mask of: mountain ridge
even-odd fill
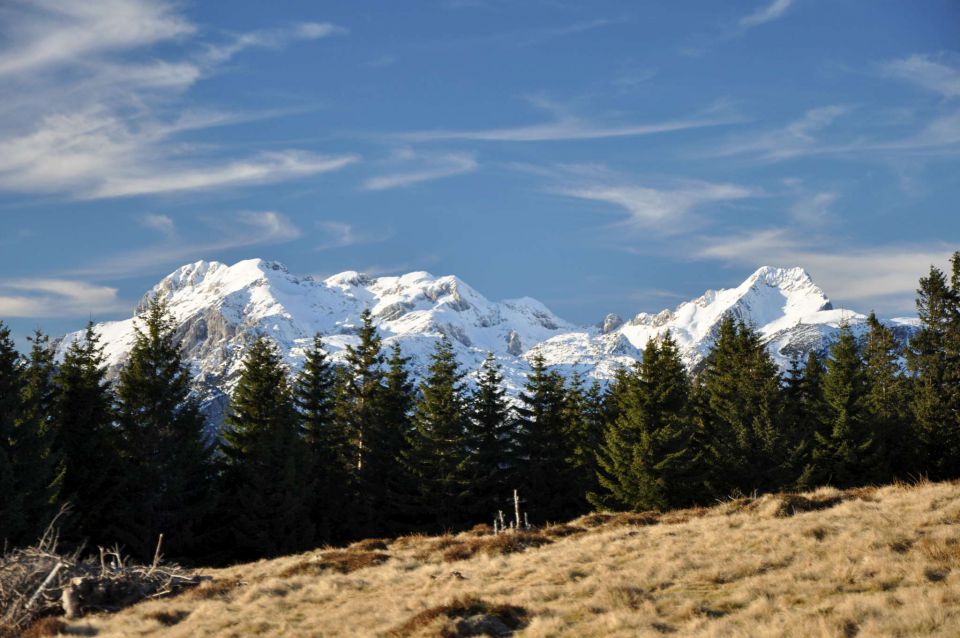
[[[444,334],[451,340],[461,365],[473,372],[491,351],[503,368],[508,393],[515,395],[523,385],[530,358],[537,354],[565,375],[576,373],[606,382],[618,369],[639,359],[646,340],[660,338],[668,329],[677,341],[685,364],[692,370],[705,358],[720,320],[728,313],[755,326],[767,341],[771,353],[781,367],[812,349],[823,353],[845,322],[857,333],[864,331],[866,316],[836,307],[803,269],[762,266],[735,288],[708,290],[699,297],[654,314],[641,312],[626,321],[609,314],[597,324],[579,327],[559,317],[531,296],[492,302],[455,275],[435,276],[423,270],[394,276],[373,277],[349,270],[323,279],[294,275],[280,262],[249,258],[231,265],[213,261],[199,261],[183,265],[159,281],[138,301],[133,318],[96,324],[111,373],[120,368],[133,343],[135,319],[155,295],[165,299],[174,318],[185,357],[196,378],[196,388],[215,427],[222,420],[228,396],[238,376],[246,348],[261,334],[275,340],[287,365],[296,371],[315,333],[320,333],[333,362],[342,361],[347,345],[355,343],[362,310],[370,309],[386,346],[399,343],[416,377],[422,376],[436,341]],[[902,339],[913,331],[911,319],[887,320]],[[59,356],[82,332],[71,333],[58,340]]]

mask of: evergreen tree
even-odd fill
[[[477,386],[470,399],[470,444],[476,474],[471,481],[469,502],[472,520],[481,521],[493,518],[499,510],[506,510],[512,493],[513,476],[516,471],[514,440],[514,421],[510,407],[507,401],[500,367],[491,352],[486,358],[479,372]]]
[[[571,467],[576,485],[576,491],[580,496],[580,507],[585,509],[589,507],[586,495],[598,489],[596,451],[602,446],[606,421],[605,398],[599,382],[595,380],[589,387],[585,387],[583,377],[575,371],[571,376],[567,386],[564,405],[564,418],[571,447],[568,463]]]
[[[22,513],[28,525],[19,542],[23,544],[34,542],[53,518],[55,495],[53,487],[55,466],[55,460],[50,453],[49,442],[53,435],[52,426],[56,396],[54,353],[49,344],[49,338],[37,329],[32,337],[28,337],[31,348],[23,373],[22,408],[21,417],[15,428],[14,443],[14,473],[17,478],[16,491],[22,501]]]
[[[814,484],[829,484],[840,487],[860,485],[876,480],[879,452],[867,409],[867,378],[856,340],[849,328],[844,326],[837,341],[831,348],[823,383],[827,433],[816,433],[810,475]]]
[[[414,407],[416,392],[408,370],[409,357],[403,356],[399,343],[394,343],[386,363],[386,369],[379,405],[379,414],[372,439],[377,443],[368,450],[368,464],[377,474],[371,472],[370,479],[377,487],[375,509],[380,515],[379,527],[384,533],[395,534],[403,532],[416,522],[415,504],[418,497],[418,485],[401,460],[409,454],[409,446],[414,429],[411,418]]]
[[[175,322],[160,297],[155,297],[134,329],[134,344],[117,381],[117,422],[122,443],[121,452],[125,473],[123,501],[116,505],[123,518],[120,539],[134,556],[146,561],[153,555],[159,533],[164,533],[164,551],[168,556],[180,558],[201,553],[199,524],[209,512],[212,465],[204,434],[205,422],[196,399],[192,396],[190,370],[183,360],[175,333]]]
[[[90,545],[116,543],[117,533],[115,507],[121,501],[122,471],[120,466],[118,433],[114,425],[114,394],[106,379],[107,370],[99,338],[90,321],[82,338],[69,345],[56,376],[58,394],[55,407],[54,436],[51,442],[57,467],[54,485],[60,500],[72,505],[72,514],[65,524],[63,538],[68,541],[87,540]]]
[[[285,370],[275,346],[263,336],[252,345],[245,358],[240,378],[234,391],[221,447],[226,463],[224,475],[225,522],[235,548],[234,558],[247,559],[291,553],[305,549],[313,541],[313,528],[309,518],[313,487],[307,474],[308,462],[306,446],[299,435],[298,420]]]
[[[22,398],[21,394],[24,382],[22,360],[10,336],[10,330],[0,322],[0,543],[7,541],[18,542],[31,525],[24,515],[23,508],[23,494],[18,490],[16,430],[23,411]]]
[[[960,359],[957,346],[960,341],[960,291],[951,287],[939,269],[932,266],[929,275],[921,279],[916,304],[921,327],[911,340],[907,355],[908,367],[914,376],[911,402],[915,431],[921,454],[921,470],[933,479],[953,478],[960,474],[960,424],[957,416],[960,411]],[[954,255],[954,277],[960,284],[960,258]]]
[[[565,420],[565,395],[564,380],[557,372],[548,370],[542,355],[538,353],[530,360],[531,370],[519,398],[517,437],[518,458],[517,489],[526,503],[525,509],[535,524],[567,519],[579,513],[580,496],[577,492],[575,475],[570,463],[573,448]]]
[[[816,443],[817,433],[824,436],[829,433],[825,421],[827,414],[827,408],[823,394],[823,380],[825,368],[820,356],[814,351],[809,351],[803,368],[798,370],[796,365],[792,366],[786,381],[784,394],[785,408],[784,419],[790,438],[790,476],[794,478],[793,485],[788,486],[797,489],[812,489],[815,485],[814,467],[812,456]]]
[[[912,440],[908,417],[909,409],[909,399],[906,380],[901,373],[902,350],[892,331],[881,323],[872,311],[868,318],[868,330],[863,355],[865,367],[867,392],[865,400],[869,418],[878,440],[877,452],[881,455],[881,464],[878,468],[878,480],[887,481],[895,477],[906,478],[916,471],[915,449],[917,444]]]
[[[363,536],[372,536],[377,534],[383,524],[383,514],[379,508],[387,499],[382,485],[378,481],[384,472],[370,456],[370,451],[377,447],[376,437],[381,416],[384,377],[381,342],[369,310],[364,310],[361,316],[361,325],[358,331],[359,342],[356,346],[348,345],[341,387],[336,405],[337,417],[350,440],[351,448],[351,471],[356,492],[352,495],[353,504],[347,516],[353,529]]]
[[[697,396],[698,412],[707,441],[707,451],[712,471],[708,484],[716,497],[725,496],[734,491],[745,493],[776,489],[789,482],[789,455],[780,424],[782,409],[779,370],[755,329],[727,315],[721,322],[713,349],[708,355],[698,379]]]
[[[328,543],[344,538],[348,531],[344,527],[343,513],[348,506],[351,489],[351,452],[348,435],[335,413],[336,385],[336,373],[328,359],[320,336],[316,335],[310,348],[306,350],[303,367],[294,382],[293,397],[299,415],[300,431],[309,453],[309,472],[314,490],[311,496],[311,519],[315,526],[317,541]]]
[[[420,387],[420,397],[415,406],[413,416],[414,427],[406,460],[406,464],[419,486],[419,510],[430,524],[439,529],[455,528],[466,522],[464,515],[471,486],[470,481],[475,475],[469,448],[469,415],[462,374],[450,341],[445,336],[437,343],[426,377]]]
[[[607,428],[598,457],[600,472],[598,478],[603,491],[589,495],[592,502],[599,507],[636,510],[662,509],[690,504],[696,500],[701,470],[702,458],[693,423],[689,416],[689,381],[675,343],[668,332],[659,345],[651,339],[645,348],[642,360],[635,368],[635,381],[621,388],[619,416]]]

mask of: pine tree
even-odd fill
[[[584,509],[588,508],[587,494],[598,490],[596,452],[602,444],[606,422],[605,397],[599,382],[595,380],[589,387],[585,387],[583,377],[577,372],[573,372],[568,383],[564,403],[564,420],[566,424],[567,436],[571,443],[570,457],[568,463],[572,469],[577,492],[580,496],[580,507]]]
[[[351,471],[356,491],[352,496],[353,504],[347,516],[353,529],[361,536],[372,536],[377,534],[383,525],[383,513],[379,508],[386,499],[384,487],[379,481],[383,472],[369,452],[377,447],[376,437],[381,417],[384,375],[381,342],[369,310],[364,310],[361,316],[361,325],[358,331],[359,344],[347,346],[341,389],[336,405],[337,418],[350,438],[351,446]]]
[[[53,487],[55,466],[55,460],[50,453],[49,444],[53,434],[52,429],[56,395],[54,353],[49,344],[49,338],[37,329],[33,336],[28,338],[31,348],[24,370],[24,383],[22,393],[23,410],[15,431],[14,472],[17,478],[16,492],[21,495],[23,515],[28,524],[25,534],[20,540],[21,544],[35,541],[53,517],[55,496]]]
[[[531,519],[537,524],[569,518],[579,513],[580,495],[577,490],[574,472],[569,462],[572,456],[573,445],[569,439],[565,419],[565,395],[564,380],[557,372],[548,370],[542,355],[538,353],[530,360],[531,370],[519,398],[517,435],[518,467],[516,488],[524,500]]]
[[[506,510],[512,491],[513,477],[516,471],[514,440],[514,421],[510,407],[507,401],[500,367],[492,353],[486,357],[479,372],[477,386],[470,399],[470,445],[476,473],[470,484],[469,504],[473,520],[480,521],[493,518],[499,510]]]
[[[263,336],[252,345],[245,358],[240,378],[233,393],[221,447],[226,462],[223,491],[225,502],[224,518],[235,548],[234,558],[255,558],[302,551],[313,541],[313,527],[310,521],[310,508],[313,485],[309,482],[307,449],[298,432],[298,420],[286,374],[276,347]]]
[[[722,497],[734,491],[746,493],[776,489],[789,482],[788,456],[782,430],[779,426],[782,409],[779,371],[755,329],[727,315],[721,322],[713,349],[706,358],[704,368],[698,376],[697,398],[698,412],[707,441],[707,451],[713,471],[709,485],[715,496]]]
[[[823,393],[823,380],[825,369],[820,356],[814,351],[809,351],[802,370],[797,371],[793,368],[788,376],[784,393],[785,407],[784,418],[788,428],[791,442],[788,448],[790,452],[790,476],[794,478],[793,484],[787,487],[803,490],[810,489],[816,486],[815,473],[812,456],[818,434],[824,436],[828,434],[828,429],[824,422],[827,417],[827,408]]]
[[[164,549],[167,556],[181,558],[201,554],[200,523],[208,513],[209,489],[213,475],[210,454],[204,435],[205,422],[197,400],[192,396],[190,370],[183,360],[175,333],[175,322],[160,297],[155,297],[135,328],[133,346],[117,381],[117,422],[122,443],[121,458],[124,464],[124,499],[116,505],[123,516],[121,541],[134,556],[146,561],[152,556],[159,534],[164,533]]]
[[[872,429],[867,408],[867,377],[856,339],[848,327],[843,326],[837,341],[831,348],[823,383],[827,432],[815,434],[815,444],[812,455],[812,479],[814,484],[828,484],[840,487],[846,487],[865,484],[877,479],[878,448],[875,434]]]
[[[885,482],[895,478],[907,478],[916,472],[915,450],[916,444],[911,437],[912,431],[907,417],[909,410],[907,383],[901,372],[902,349],[893,332],[879,321],[872,311],[868,318],[868,330],[863,355],[865,367],[867,391],[865,402],[871,425],[876,433],[878,441],[878,453],[882,456],[877,478]]]
[[[414,427],[405,464],[419,485],[419,510],[434,529],[449,529],[465,524],[464,514],[474,472],[469,447],[469,415],[463,379],[464,373],[460,370],[451,342],[445,336],[437,343],[426,377],[420,385],[420,397],[415,406],[413,416]]]
[[[921,470],[933,479],[952,478],[960,474],[960,426],[957,415],[960,408],[960,347],[960,289],[951,288],[942,272],[932,266],[929,275],[921,279],[916,304],[921,327],[911,340],[907,354],[908,367],[913,375],[911,408],[913,413],[915,436],[921,451]],[[955,279],[960,287],[960,259],[955,254],[953,262]]]
[[[8,541],[19,542],[22,536],[29,528],[31,523],[23,514],[23,494],[18,490],[16,430],[23,411],[21,392],[24,384],[22,360],[10,336],[10,330],[0,322],[0,542]]]
[[[326,544],[341,539],[349,533],[344,527],[343,512],[348,507],[351,490],[351,453],[348,436],[335,413],[336,385],[336,373],[326,354],[320,335],[316,335],[310,348],[306,349],[303,367],[295,379],[293,390],[293,399],[299,415],[300,432],[308,450],[309,458],[309,471],[314,489],[311,499],[311,519],[315,527],[317,540]]]
[[[378,515],[374,531],[378,534],[397,534],[403,531],[416,520],[415,503],[418,491],[416,483],[400,460],[409,452],[409,444],[414,428],[410,417],[413,411],[415,392],[408,367],[411,358],[404,356],[399,343],[394,343],[387,360],[379,402],[379,413],[368,438],[371,443],[367,451],[367,466],[370,471],[364,475],[368,485],[366,492],[372,500],[372,508]]]
[[[87,326],[83,338],[70,343],[56,376],[58,394],[56,402],[52,446],[57,468],[54,484],[60,500],[72,506],[72,513],[63,530],[65,540],[107,545],[116,542],[117,522],[114,510],[116,503],[121,502],[122,476],[119,454],[119,437],[114,425],[114,393],[106,379],[107,372],[102,347],[91,322]]]
[[[595,506],[635,510],[663,509],[690,504],[696,500],[701,477],[702,456],[693,423],[689,416],[689,381],[675,342],[667,332],[660,345],[650,339],[645,349],[642,360],[635,368],[635,380],[621,389],[619,416],[608,425],[598,458],[600,469],[598,478],[603,491],[589,495]]]

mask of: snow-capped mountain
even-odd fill
[[[538,353],[564,373],[578,372],[601,380],[610,379],[618,367],[637,361],[646,342],[669,330],[679,343],[686,364],[693,369],[708,352],[721,318],[728,312],[755,325],[765,337],[776,360],[784,367],[793,355],[826,348],[844,322],[862,331],[866,316],[836,308],[801,268],[760,268],[737,288],[707,292],[701,297],[653,315],[642,312],[626,322],[611,314],[594,327],[575,326],[561,319],[532,297],[492,302],[455,276],[436,277],[424,272],[374,278],[350,270],[323,280],[293,275],[279,263],[254,258],[231,265],[201,261],[178,268],[152,288],[138,304],[133,319],[97,324],[111,371],[120,368],[132,345],[136,318],[155,294],[165,299],[177,323],[185,355],[193,369],[212,425],[221,422],[227,396],[237,380],[246,349],[259,334],[274,339],[292,370],[298,369],[314,334],[320,333],[334,362],[343,358],[347,344],[356,344],[361,311],[370,308],[386,347],[398,342],[417,376],[423,372],[437,339],[446,334],[454,344],[460,363],[468,370],[476,370],[487,353],[492,352],[503,367],[507,385],[515,393],[522,385],[530,357]],[[888,321],[903,337],[913,330],[913,320],[897,319]],[[66,335],[58,345],[60,355],[82,332]]]

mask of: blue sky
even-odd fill
[[[960,246],[960,6],[953,0],[757,0],[668,3],[547,0],[424,0],[417,2],[156,2],[121,0],[82,3],[14,0],[0,5],[0,315],[20,338],[37,325],[54,334],[97,320],[126,317],[145,289],[179,265],[200,259],[230,261],[257,256],[284,261],[294,272],[326,275],[349,269],[384,275],[416,270],[458,275],[491,299],[532,295],[572,322],[595,322],[608,312],[656,311],[712,288],[736,285],[759,265],[802,265],[837,303],[890,315],[911,313],[917,278]]]

